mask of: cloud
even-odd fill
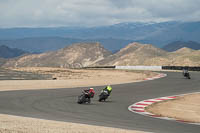
[[[0,27],[16,27],[29,26],[33,27],[50,26],[93,26],[108,25],[116,23],[124,22],[143,21],[141,22],[156,21],[166,21],[170,20],[191,21],[200,21],[200,10],[198,6],[200,5],[200,0],[137,0],[76,0],[0,0]]]

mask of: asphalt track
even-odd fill
[[[113,85],[113,91],[111,96],[107,102],[103,103],[98,103],[98,96],[96,95],[92,101],[92,103],[88,105],[80,105],[76,103],[78,94],[79,96],[83,88],[61,89],[40,90],[18,91],[14,91],[0,92],[0,113],[14,115],[38,118],[61,121],[81,123],[104,126],[116,127],[126,129],[131,129],[151,132],[164,133],[200,133],[200,126],[181,123],[174,121],[163,120],[144,116],[128,111],[128,106],[136,102],[141,101],[147,99],[160,97],[200,91],[200,73],[191,73],[192,80],[184,79],[180,73],[171,73],[167,72],[168,76],[157,80],[125,84],[117,85]],[[99,93],[102,87],[95,87],[96,92]]]

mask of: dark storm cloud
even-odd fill
[[[0,27],[8,27],[31,26],[92,26],[107,25],[116,23],[125,22],[141,21],[145,22],[152,21],[166,21],[170,20],[189,21],[200,21],[200,8],[199,10],[200,0],[0,0]]]

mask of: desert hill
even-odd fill
[[[200,66],[200,50],[195,50],[188,48],[184,48],[186,47],[176,50],[178,51],[172,52],[170,53],[168,57],[168,58],[170,61],[169,63],[174,65],[178,65],[180,66],[184,65],[191,66]]]
[[[48,52],[40,54],[34,54],[28,55],[18,58],[11,60],[4,64],[4,67],[56,67],[73,68],[82,67],[90,65],[98,61],[103,59],[111,54],[112,53],[108,51],[103,48],[103,46],[98,43],[78,43],[66,47],[62,49],[56,51]]]
[[[40,54],[36,54],[28,55],[13,59],[6,62],[3,66],[6,67],[52,67],[73,68],[77,68],[89,66],[99,66],[128,65],[140,65],[153,66],[157,65],[166,66],[200,66],[200,50],[193,50],[185,47],[173,52],[168,52],[161,49],[157,48],[150,44],[141,44],[136,42],[130,44],[123,48],[121,50],[114,54],[106,50],[103,46],[98,43],[82,43],[74,44],[59,50]]]
[[[128,45],[115,54],[112,55],[103,60],[102,60],[95,64],[96,65],[151,65],[149,64],[153,65],[154,62],[151,63],[147,61],[151,60],[156,57],[162,57],[167,56],[168,53],[165,51],[155,47],[149,44],[132,43]]]
[[[190,48],[185,47],[181,48],[171,53],[178,54],[188,54],[193,52],[196,51]]]
[[[174,41],[176,42],[172,42],[166,45],[161,49],[163,49],[167,51],[172,52],[185,47],[196,50],[200,50],[200,43],[193,41],[187,41],[189,42],[181,41]]]
[[[166,66],[181,66],[185,65],[190,66],[199,66],[200,64],[200,50],[194,50],[189,48],[185,48],[185,47],[173,52],[168,52],[158,48],[154,47],[153,45],[147,44],[132,43],[128,45],[115,54],[112,55],[100,61],[93,65],[126,65],[140,65],[153,66],[157,65]]]

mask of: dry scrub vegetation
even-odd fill
[[[38,74],[48,74],[52,75],[52,78],[56,78],[61,80],[72,79],[85,79],[83,78],[91,79],[96,78],[94,79],[109,78],[113,79],[115,75],[119,75],[120,77],[126,75],[124,76],[129,76],[130,74],[134,74],[133,80],[140,80],[147,77],[151,76],[155,76],[155,73],[148,71],[138,71],[124,70],[106,69],[73,69],[59,68],[41,67],[22,67],[20,68],[11,68],[12,70],[21,71],[30,72]]]

